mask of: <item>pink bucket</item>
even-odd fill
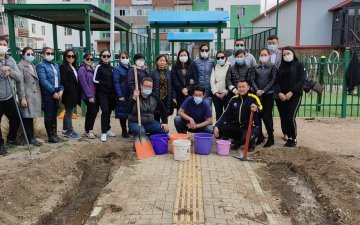
[[[229,155],[231,142],[226,140],[217,140],[217,154],[220,155],[225,156]]]

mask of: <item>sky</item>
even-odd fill
[[[265,1],[267,4],[266,10],[267,8],[267,10],[276,5],[277,1],[278,0],[261,0],[261,8],[260,10],[262,14],[265,10]],[[284,0],[279,0],[279,2],[281,2]]]

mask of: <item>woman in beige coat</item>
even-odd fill
[[[39,81],[35,67],[32,63],[34,61],[35,57],[33,49],[29,47],[25,47],[22,51],[22,60],[19,62],[18,67],[22,75],[21,87],[19,91],[23,97],[20,101],[21,105],[20,110],[21,112],[26,133],[30,144],[37,146],[43,145],[34,137],[33,119],[41,116],[41,94],[40,90]]]

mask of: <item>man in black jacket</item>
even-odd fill
[[[255,140],[259,133],[259,115],[258,110],[262,110],[262,106],[259,98],[255,95],[247,92],[250,90],[250,86],[248,82],[244,80],[240,80],[237,85],[237,89],[239,94],[233,97],[230,101],[227,108],[220,118],[216,124],[214,129],[214,133],[215,137],[224,136],[228,138],[232,138],[235,143],[230,149],[235,150],[245,143],[246,135],[249,123],[250,116],[250,112],[254,110],[254,120],[250,138],[249,151],[253,151],[255,148]]]
[[[168,133],[169,130],[167,125],[168,121],[166,108],[162,102],[157,96],[152,93],[153,85],[153,81],[150,77],[146,77],[142,80],[141,87],[141,95],[139,90],[136,89],[133,94],[130,98],[128,108],[128,114],[129,112],[128,121],[129,133],[135,136],[139,133],[139,129],[138,122],[136,100],[139,96],[140,105],[141,119],[141,124],[142,133],[157,134],[164,133]],[[154,113],[157,109],[161,114],[161,123],[154,119]]]

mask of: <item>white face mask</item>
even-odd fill
[[[258,59],[263,63],[265,63],[269,62],[270,57],[268,56],[262,56]]]
[[[47,57],[46,55],[44,59],[49,62],[51,62],[54,58],[54,56],[52,55],[47,55]]]
[[[128,65],[129,63],[129,58],[124,58],[126,59],[121,59],[120,62],[124,65]]]
[[[209,52],[201,52],[200,55],[201,57],[206,59],[207,58],[209,57]]]
[[[143,67],[145,63],[145,61],[143,60],[136,60],[135,64],[137,65],[135,66],[142,67]]]
[[[8,49],[8,47],[6,46],[0,46],[0,54],[4,54],[7,53]]]
[[[188,56],[180,56],[179,58],[180,62],[185,63],[188,61]]]
[[[290,55],[287,55],[283,57],[286,62],[290,62],[293,61],[294,57],[291,53]]]

